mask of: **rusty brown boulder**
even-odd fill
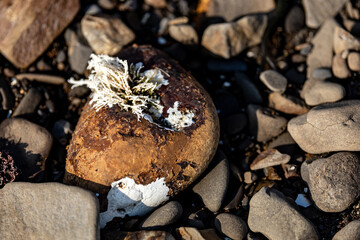
[[[127,59],[129,63],[143,62],[145,69],[151,69],[158,68],[165,72],[168,84],[161,87],[158,92],[165,113],[176,101],[180,102],[179,109],[185,108],[194,112],[193,124],[179,131],[174,131],[161,127],[142,118],[138,120],[136,115],[130,112],[121,111],[119,107],[104,107],[97,111],[88,102],[85,106],[74,133],[71,143],[68,148],[65,182],[83,187],[99,193],[107,193],[112,182],[128,177],[132,179],[138,184],[146,185],[152,183],[158,178],[164,178],[169,190],[169,196],[173,195],[187,187],[206,169],[216,150],[219,138],[219,124],[216,110],[210,97],[200,84],[186,71],[163,53],[148,46],[133,46],[122,51],[118,57],[122,59]]]

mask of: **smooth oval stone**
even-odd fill
[[[282,93],[285,92],[287,85],[287,79],[279,73],[273,70],[266,70],[260,74],[260,79],[271,91],[278,92]]]
[[[356,240],[360,239],[360,220],[354,220],[345,226],[345,227],[335,234],[335,236],[331,239],[334,240]]]
[[[358,155],[348,152],[339,152],[327,158],[304,162],[301,167],[301,175],[303,179],[309,186],[312,198],[318,208],[325,212],[341,212],[348,208],[360,195],[360,159]]]
[[[306,114],[291,119],[288,124],[288,131],[299,146],[306,152],[316,154],[334,151],[360,151],[360,100],[348,100],[335,103],[324,104],[313,108]]]
[[[263,187],[260,191],[255,194],[250,201],[250,207],[248,221],[249,228],[254,232],[259,232],[266,236],[269,239],[296,239],[301,240],[318,239],[318,236],[314,226],[311,222],[301,215],[295,207],[295,203],[291,200],[285,197],[284,194],[277,190],[266,187]]]
[[[343,86],[339,84],[331,82],[321,81],[315,81],[309,88],[305,88],[304,91],[304,98],[307,105],[312,106],[320,105],[320,104],[339,101],[340,100],[344,98],[346,94],[346,92]]]
[[[239,217],[235,215],[227,213],[223,213],[218,215],[217,214],[215,221],[215,225],[216,229],[224,234],[230,238],[236,240],[240,240],[244,239],[247,234],[248,229],[247,228],[247,224]]]

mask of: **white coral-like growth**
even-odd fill
[[[84,85],[88,87],[92,90],[91,99],[90,103],[97,111],[103,107],[110,107],[117,106],[124,111],[130,111],[137,115],[138,119],[143,118],[161,127],[171,130],[181,131],[183,128],[188,127],[193,123],[194,112],[185,109],[185,114],[178,110],[179,102],[175,102],[173,108],[170,107],[167,112],[168,116],[166,119],[162,116],[164,106],[161,105],[160,98],[157,93],[161,86],[168,85],[168,81],[164,78],[162,69],[152,69],[141,71],[144,65],[140,62],[129,66],[127,60],[122,60],[116,57],[110,57],[106,55],[98,55],[92,54],[87,68],[92,71],[87,80],[74,80],[72,77],[68,82],[73,84],[72,88]]]
[[[90,104],[98,110],[105,106],[110,107],[117,105],[124,111],[130,111],[137,115],[138,119],[144,116],[144,109],[154,109],[162,114],[162,107],[156,92],[162,85],[167,85],[168,81],[164,77],[160,69],[152,69],[141,72],[143,65],[141,62],[135,65],[131,64],[128,66],[127,60],[122,60],[116,57],[110,57],[106,55],[98,55],[92,54],[87,68],[92,71],[87,80],[80,80],[76,81],[72,78],[68,81],[75,87],[85,85],[90,88],[92,92]]]

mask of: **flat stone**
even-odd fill
[[[342,28],[338,26],[335,29],[333,38],[334,46],[334,50],[335,54],[341,53],[342,52],[346,50],[353,50],[357,51],[360,50],[360,40],[356,38],[351,34]]]
[[[4,0],[0,2],[0,21],[2,26],[0,32],[0,52],[17,67],[22,68],[26,68],[38,58],[49,46],[52,42],[74,18],[80,7],[79,0],[48,0],[42,1],[30,0],[26,1],[22,0]]]
[[[317,68],[313,70],[311,74],[311,77],[317,80],[325,80],[333,77],[331,70],[327,68]]]
[[[353,220],[352,222],[348,223],[345,227],[335,234],[335,236],[331,239],[334,240],[355,240],[360,239],[360,220]]]
[[[92,50],[90,47],[81,42],[79,38],[73,30],[67,29],[65,33],[65,39],[68,46],[68,59],[71,69],[79,74],[83,74],[88,64]]]
[[[358,52],[350,52],[347,59],[347,62],[350,70],[355,71],[360,71],[360,53]]]
[[[331,82],[323,81],[316,81],[311,84],[313,85],[303,89],[304,93],[304,98],[307,105],[312,106],[321,105],[319,104],[327,103],[336,102],[344,98],[346,94],[346,92],[343,86],[339,84]]]
[[[303,0],[302,2],[304,7],[306,19],[306,25],[311,28],[318,28],[326,19],[334,17],[344,5],[347,0],[330,0],[326,1],[318,0]]]
[[[45,162],[50,152],[52,145],[52,135],[44,128],[28,121],[24,119],[16,118],[10,118],[3,121],[0,125],[0,143],[1,149],[6,150],[13,158],[16,166],[21,172],[17,178],[19,181],[38,181],[42,179],[45,168]]]
[[[202,178],[200,182],[195,185],[192,190],[199,195],[205,205],[210,211],[215,212],[219,211],[224,200],[225,195],[227,191],[228,184],[230,171],[228,161],[226,157],[223,152],[218,152],[215,156],[214,160],[216,164],[214,168]]]
[[[278,92],[282,93],[285,92],[287,85],[287,79],[279,73],[273,70],[266,70],[260,74],[260,79],[271,91]]]
[[[80,188],[65,185],[58,183],[46,183],[36,184],[20,182],[8,183],[0,192],[0,239],[61,239],[65,240],[72,239],[100,239],[100,233],[98,225],[98,216],[99,206],[98,201],[94,194]]]
[[[289,155],[280,153],[278,150],[274,149],[269,149],[260,153],[253,161],[250,166],[250,169],[253,170],[263,169],[264,168],[284,164],[290,161],[290,157]]]
[[[278,92],[274,92],[270,94],[269,95],[269,107],[270,107],[280,112],[282,112],[288,114],[297,115],[301,115],[307,113],[309,110],[305,103],[305,102],[300,99],[290,95],[283,95]]]
[[[263,14],[258,15],[246,16],[242,18],[235,22],[221,23],[211,25],[206,28],[202,37],[202,46],[213,54],[220,56],[226,59],[228,59],[241,53],[245,48],[249,47],[254,46],[260,43],[263,35],[267,26],[267,16]]]
[[[85,15],[81,21],[81,26],[82,32],[84,36],[88,42],[93,51],[97,54],[102,54],[113,55],[119,52],[123,47],[132,42],[135,38],[135,34],[118,18],[104,15],[100,16]]]
[[[321,68],[332,68],[333,48],[333,43],[332,39],[334,38],[334,32],[336,27],[340,25],[333,19],[327,19],[323,24],[318,31],[312,40],[313,47],[307,58],[307,76],[310,77],[314,69]]]
[[[288,131],[297,143],[305,152],[317,154],[334,151],[360,151],[360,100],[348,100],[335,103],[324,104],[313,108],[306,114],[291,119],[288,124]]]
[[[303,28],[305,21],[305,15],[303,10],[301,7],[296,5],[297,6],[292,7],[288,14],[286,16],[284,25],[285,29],[286,32],[289,33],[293,34],[299,31]]]
[[[351,76],[351,73],[347,65],[346,58],[343,57],[341,53],[337,53],[333,58],[332,70],[335,77],[342,79],[345,79]]]
[[[209,229],[199,230],[195,228],[189,227],[181,227],[177,229],[177,231],[178,235],[184,240],[222,240],[216,233],[214,229]]]
[[[274,111],[270,109],[261,107],[261,106],[250,104],[247,108],[249,118],[250,130],[251,134],[255,136],[257,141],[261,142],[265,142],[277,136],[282,132],[283,132],[286,127],[287,121],[286,119],[280,116]]]
[[[15,76],[15,78],[19,80],[26,79],[32,81],[37,81],[43,83],[51,84],[56,85],[61,85],[65,83],[65,79],[63,77],[59,76],[51,75],[47,74],[31,73],[20,73]]]
[[[23,117],[30,116],[35,113],[43,98],[43,95],[41,91],[36,88],[30,88],[18,105],[12,115],[13,117],[17,117],[21,116]]]
[[[295,203],[293,201],[277,190],[266,187],[264,187],[252,197],[250,201],[250,207],[248,221],[249,228],[254,232],[260,232],[269,239],[297,239],[302,240],[319,239],[315,228],[311,222],[301,215],[295,207]]]
[[[268,148],[274,148],[281,152],[281,153],[285,153],[291,155],[299,151],[300,149],[294,140],[291,136],[289,132],[286,131],[280,135],[274,140],[269,144]]]
[[[355,202],[360,195],[360,175],[358,174],[360,170],[360,159],[358,155],[348,152],[339,152],[327,158],[319,159],[312,161],[307,161],[302,164],[301,169],[301,175],[304,181],[308,184],[312,198],[318,208],[325,212],[342,212]]]
[[[244,239],[248,232],[247,225],[241,218],[233,214],[227,213],[224,213],[217,215],[215,219],[215,223],[214,223],[217,230],[233,240],[240,240]]]
[[[155,229],[159,228],[175,223],[181,217],[183,210],[183,209],[180,203],[176,201],[171,201],[154,211],[150,216],[145,219],[143,223],[141,223],[139,227],[142,229]]]
[[[250,1],[242,0],[200,0],[198,5],[197,12],[202,14],[203,12],[209,17],[222,17],[227,21],[231,21],[238,17],[248,15],[250,14],[265,13],[269,12],[275,9],[276,5],[274,0],[254,0]]]
[[[188,45],[197,45],[198,43],[198,37],[197,33],[193,27],[191,25],[187,24],[182,24],[180,25],[170,25],[169,30],[168,30],[171,37],[177,41],[183,44]]]

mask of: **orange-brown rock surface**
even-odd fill
[[[168,108],[173,106],[176,101],[180,102],[179,109],[188,109],[195,113],[194,123],[180,131],[173,131],[163,128],[144,119],[137,120],[137,116],[129,112],[122,112],[119,107],[104,107],[97,111],[88,102],[85,106],[74,133],[71,143],[68,148],[68,155],[66,163],[66,175],[64,181],[71,184],[81,186],[100,193],[105,193],[112,182],[127,177],[134,179],[137,184],[148,184],[163,176],[170,190],[169,195],[173,195],[185,188],[191,183],[206,169],[216,150],[219,137],[219,125],[216,110],[208,94],[196,80],[180,66],[161,52],[149,46],[134,46],[124,50],[120,53],[119,58],[126,59],[131,63],[143,62],[145,69],[159,68],[166,73],[166,78],[170,84],[161,87],[158,93],[165,112]]]

